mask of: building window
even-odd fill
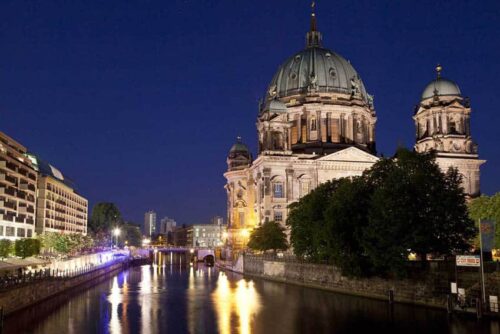
[[[29,229],[27,231],[27,237],[30,238],[32,237],[32,231],[33,230]]]
[[[278,222],[282,222],[283,220],[283,215],[281,211],[275,211],[274,214],[274,221]]]
[[[303,197],[310,193],[310,182],[306,181],[304,181],[300,183],[300,197]]]
[[[245,217],[244,212],[239,212],[239,223],[240,227],[244,227],[245,225],[244,217],[244,215]]]
[[[6,234],[4,235],[9,236],[15,236],[15,228],[13,227],[7,226],[6,229]]]
[[[2,226],[0,226],[0,236],[3,236],[4,234],[4,227]]]
[[[310,130],[312,131],[316,131],[317,129],[317,123],[316,118],[312,117],[314,118],[311,118],[310,123]]]
[[[283,184],[281,183],[274,183],[273,186],[273,190],[274,198],[283,198]]]
[[[17,231],[17,237],[21,237],[24,238],[25,236],[25,229],[23,228],[18,228]]]

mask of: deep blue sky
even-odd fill
[[[98,201],[112,201],[118,204],[126,218],[142,223],[144,211],[151,209],[187,224],[205,222],[214,214],[225,215],[224,171],[226,154],[237,135],[241,135],[255,152],[257,103],[279,64],[304,46],[304,37],[309,25],[309,2],[304,0],[240,1],[229,0],[169,1],[40,1],[2,0],[0,4],[0,128],[70,176],[92,204]],[[423,88],[434,76],[434,66],[439,62],[444,66],[443,76],[455,80],[464,94],[471,97],[473,136],[479,145],[480,156],[488,161],[482,169],[481,191],[490,194],[500,190],[500,1],[385,1],[319,0],[317,4],[319,25],[324,37],[324,45],[349,59],[360,74],[369,92],[374,95],[378,118],[376,139],[379,152],[390,156],[399,143],[411,147],[414,141],[413,109]]]

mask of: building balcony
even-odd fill
[[[0,214],[0,220],[12,222],[14,222],[15,218],[15,216],[14,215],[4,214]]]
[[[10,170],[14,172],[17,172],[17,168],[15,164],[12,163],[5,160],[1,160],[0,163],[0,168],[2,169],[6,169]]]
[[[36,191],[36,187],[32,184],[26,183],[22,183],[19,185],[19,189],[24,190],[28,190],[34,192]]]
[[[3,195],[16,196],[16,192],[14,188],[4,187],[0,187],[0,195]]]
[[[18,209],[18,212],[22,214],[26,214],[31,213],[32,215],[35,211],[33,207],[27,206],[25,206],[21,207],[21,205]]]
[[[16,203],[12,201],[7,201],[1,200],[0,203],[0,207],[8,208],[13,210],[17,210]]]
[[[14,177],[10,176],[6,174],[0,174],[0,181],[2,181],[6,183],[8,183],[12,185],[16,185],[17,181],[18,180]]]

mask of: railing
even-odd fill
[[[69,279],[101,269],[108,267],[115,264],[128,262],[129,258],[127,257],[120,257],[98,265],[93,265],[89,264],[79,268],[63,270],[49,269],[41,269],[37,271],[24,272],[20,271],[17,275],[8,275],[0,276],[0,290],[24,285],[42,281]]]

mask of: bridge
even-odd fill
[[[187,263],[195,261],[211,262],[214,263],[215,259],[215,253],[213,249],[205,248],[197,248],[175,247],[158,247],[154,250],[166,256],[159,260],[164,264],[178,264]]]

